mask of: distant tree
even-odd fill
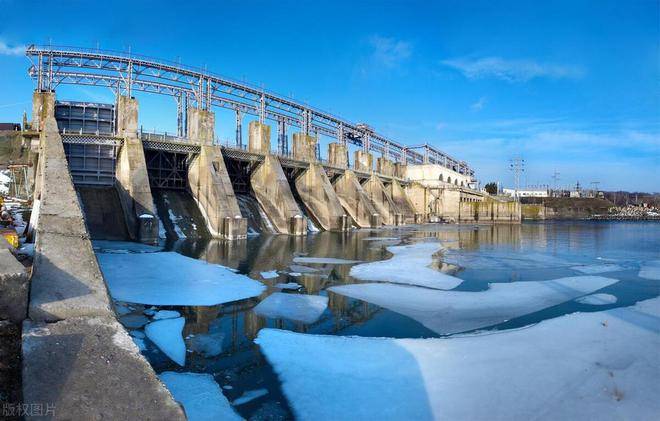
[[[494,182],[490,182],[486,184],[484,188],[485,188],[486,192],[492,195],[494,195],[498,193],[498,187],[496,183]]]

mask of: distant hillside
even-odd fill
[[[523,219],[584,219],[597,215],[608,214],[608,209],[614,205],[609,200],[594,198],[521,198],[522,210]]]

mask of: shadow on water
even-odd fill
[[[168,240],[163,245],[165,249],[198,259],[227,266],[264,283],[268,288],[260,297],[212,307],[162,307],[179,311],[186,319],[184,332],[188,349],[196,337],[210,335],[221,343],[220,350],[212,356],[197,351],[189,352],[185,370],[212,373],[231,402],[249,390],[268,389],[268,394],[235,408],[245,418],[257,417],[291,418],[292,414],[277,377],[252,341],[263,327],[269,327],[307,333],[405,338],[420,338],[440,336],[413,319],[369,303],[326,291],[331,286],[358,282],[349,275],[351,264],[299,263],[293,260],[298,256],[325,257],[368,262],[386,259],[392,255],[385,249],[387,245],[420,241],[440,241],[446,249],[437,255],[434,266],[443,271],[453,273],[465,281],[456,290],[485,291],[491,282],[520,282],[546,280],[583,274],[573,269],[576,265],[613,262],[621,266],[621,270],[600,274],[620,281],[599,291],[617,296],[617,303],[598,306],[569,301],[486,328],[500,330],[517,328],[578,311],[595,311],[631,305],[638,301],[660,295],[660,289],[656,282],[641,279],[637,276],[640,261],[657,259],[660,248],[660,223],[573,222],[525,223],[521,225],[422,225],[395,229],[361,230],[343,234],[326,232],[299,237],[264,234],[233,242],[204,239]],[[281,291],[328,296],[328,307],[316,322],[309,324],[282,319],[271,319],[256,315],[253,309],[259,302],[274,292],[281,292],[276,283],[295,283],[300,284],[300,291]],[[145,354],[158,372],[179,368],[147,341],[148,347]],[[261,273],[278,270],[278,277],[268,278]],[[135,304],[133,312],[140,313],[146,308]],[[379,242],[372,237],[388,238]]]

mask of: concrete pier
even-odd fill
[[[373,169],[373,157],[370,153],[363,151],[357,150],[354,154],[354,169],[357,171],[372,173]]]
[[[400,213],[387,190],[380,179],[376,175],[372,175],[362,186],[367,195],[373,204],[382,221],[386,225],[396,225],[400,218],[398,220],[396,215]]]
[[[381,158],[377,158],[376,168],[376,172],[386,176],[395,176],[395,167],[393,161],[390,160],[384,157],[379,157]]]
[[[138,103],[136,99],[120,96],[117,105],[117,131],[119,136],[123,138],[123,145],[119,151],[116,168],[116,183],[130,237],[134,240],[153,245],[158,239],[158,226],[153,199],[151,192],[142,142],[137,134],[138,124]]]
[[[337,178],[333,185],[338,198],[343,207],[353,220],[356,225],[361,228],[377,227],[381,225],[380,216],[368,195],[363,188],[354,172],[350,170],[346,170],[342,175]]]
[[[397,180],[393,179],[388,187],[389,193],[399,213],[402,214],[402,223],[406,224],[415,222],[415,209],[404,189]]]
[[[265,154],[264,160],[252,173],[250,177],[250,184],[257,200],[273,224],[278,233],[296,235],[307,234],[307,222],[293,195],[289,183],[278,159],[270,153],[270,128],[266,125],[255,121],[250,123],[248,144],[251,151]]]
[[[249,122],[248,131],[249,136],[248,141],[248,151],[255,153],[266,154],[270,154],[270,126],[256,121]]]
[[[296,178],[295,185],[297,191],[304,204],[315,220],[323,230],[330,231],[345,231],[350,228],[349,219],[328,178],[322,165],[315,163],[310,163],[308,169],[301,175]]]
[[[9,320],[15,323],[21,323],[27,316],[27,310],[29,283],[29,276],[24,266],[18,262],[8,247],[10,247],[7,243],[4,238],[0,237],[0,292],[0,320]]]
[[[330,165],[341,168],[348,168],[348,151],[346,145],[341,143],[330,143],[328,146],[328,161]]]
[[[314,137],[306,134],[300,133],[293,133],[293,158],[301,160],[311,162],[316,162],[317,158],[317,139]]]
[[[213,237],[229,240],[247,238],[247,220],[241,216],[240,211],[225,164],[220,147],[213,145],[215,113],[190,107],[188,111],[188,115],[194,124],[188,124],[188,138],[200,144],[200,153],[192,159],[188,171],[188,182],[191,193],[204,217],[208,230]]]

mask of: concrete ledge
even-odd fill
[[[7,319],[15,323],[20,323],[27,317],[27,310],[29,283],[29,278],[24,266],[18,262],[14,256],[8,249],[0,248],[0,319]]]
[[[126,419],[157,420],[185,420],[184,412],[158,378],[122,326],[112,318],[99,318],[74,318],[50,324],[43,324],[26,321],[23,325],[23,399],[26,404],[39,403],[52,410],[52,415],[38,419],[75,420]]]

